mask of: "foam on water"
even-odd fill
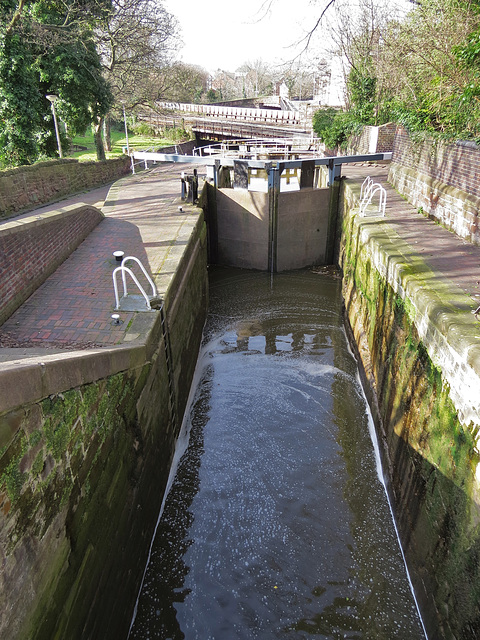
[[[262,275],[231,271],[212,283],[212,314],[197,372],[198,384],[176,457],[182,455],[157,531],[138,604],[138,613],[130,634],[132,640],[143,638],[236,639],[294,637],[412,639],[424,637],[396,536],[371,435],[371,419],[342,326],[338,282],[306,274],[275,277],[272,288]]]

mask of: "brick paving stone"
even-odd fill
[[[47,280],[0,328],[0,347],[39,345],[44,347],[73,348],[120,344],[125,340],[127,329],[137,312],[120,312],[122,324],[112,324],[111,316],[115,311],[115,300],[112,273],[119,264],[112,255],[115,250],[121,250],[140,259],[154,281],[162,272],[162,265],[188,217],[197,210],[185,204],[182,213],[177,210],[180,202],[180,172],[186,168],[179,165],[165,164],[119,181],[111,187],[102,209],[106,217],[89,235],[71,255]],[[76,202],[89,201],[89,194],[81,194],[75,198],[37,210],[37,214]],[[127,279],[128,293],[137,294],[136,288],[131,280]],[[131,268],[140,281],[144,283],[144,278],[135,265]],[[120,296],[123,289],[121,274],[117,274]],[[90,201],[99,199],[98,189]],[[147,294],[152,293],[145,282]],[[106,194],[105,187],[100,193]]]

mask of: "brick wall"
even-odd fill
[[[395,136],[397,125],[394,123],[388,123],[378,127],[378,137],[376,149],[376,152],[380,153],[385,152],[391,152],[393,148]]]
[[[0,226],[0,325],[4,322],[48,277],[77,247],[103,218],[103,214],[94,207],[87,205],[72,205],[63,209],[38,216],[32,216],[5,223]]]
[[[130,158],[126,156],[103,162],[89,162],[81,163],[74,159],[54,160],[4,171],[0,171],[0,220],[8,218],[23,212],[28,211],[47,203],[56,201],[75,193],[117,180],[130,172]]]
[[[478,213],[480,206],[480,147],[471,142],[460,141],[450,144],[428,140],[420,142],[414,142],[403,128],[399,127],[396,133],[388,179],[398,191],[414,206],[422,209],[425,214],[436,219],[449,229],[461,237],[476,244],[480,244]]]
[[[395,123],[389,123],[379,126],[364,126],[359,134],[351,136],[348,141],[347,148],[347,154],[363,154],[374,153],[391,152],[393,147],[395,134],[397,126]]]

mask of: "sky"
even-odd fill
[[[304,48],[305,44],[298,44],[316,22],[327,0],[209,0],[203,4],[193,0],[164,0],[164,7],[179,20],[184,47],[180,52],[180,57],[185,63],[196,64],[203,67],[212,73],[218,69],[234,71],[246,62],[253,62],[259,59],[269,63],[292,61]],[[326,51],[327,45],[325,32],[320,28],[316,32],[310,50]],[[389,6],[398,2],[404,6],[410,6],[407,0],[390,0]]]
[[[221,0],[209,0],[203,4],[191,0],[164,0],[164,7],[177,18],[181,27],[184,46],[180,53],[181,59],[186,63],[197,64],[212,72],[220,68],[224,70],[233,71],[246,62],[261,59],[266,62],[271,62],[291,60],[301,48],[290,46],[305,36],[307,30],[318,17],[318,3],[315,8],[310,0],[274,0],[273,9],[269,12],[261,11],[262,0],[244,0],[232,2]]]

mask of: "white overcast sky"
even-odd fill
[[[247,61],[253,62],[258,59],[271,63],[291,60],[303,49],[302,45],[292,46],[304,37],[317,20],[326,0],[273,0],[270,11],[266,13],[265,6],[269,4],[259,0],[209,0],[202,2],[195,0],[164,0],[164,7],[177,18],[181,28],[184,45],[179,57],[186,63],[201,65],[212,73],[218,69],[233,71]],[[321,49],[325,36],[320,28],[316,33],[313,45],[316,49]],[[408,0],[390,0],[392,6],[398,1],[405,6]]]
[[[177,17],[181,27],[184,46],[180,53],[182,60],[187,63],[197,64],[211,71],[221,69],[233,71],[245,62],[260,59],[269,62],[288,60],[293,58],[296,50],[288,47],[303,37],[309,26],[318,14],[318,9],[313,6],[310,0],[274,0],[273,10],[265,15],[265,11],[261,12],[262,0],[243,0],[239,1],[211,0],[202,3],[191,0],[164,0],[164,5],[168,11]]]

